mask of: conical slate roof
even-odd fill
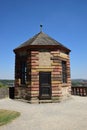
[[[46,34],[42,32],[41,32],[37,34],[33,37],[22,44],[17,48],[14,50],[22,48],[33,45],[57,45],[64,48],[69,50],[69,49],[57,41],[52,38]]]

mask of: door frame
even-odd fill
[[[48,99],[46,100],[51,99],[52,93],[51,78],[51,72],[47,71],[40,71],[39,74],[39,99],[44,100],[45,100]],[[40,78],[41,74],[45,74],[43,73],[47,74],[47,72],[50,76],[50,83],[49,90],[50,88],[49,92],[50,90],[49,95],[50,96],[42,96],[41,93],[41,78],[40,80],[41,76]]]

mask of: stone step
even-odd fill
[[[52,100],[39,100],[39,103],[52,103]]]

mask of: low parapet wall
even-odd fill
[[[4,99],[3,98],[9,97],[9,88],[5,87],[1,87],[3,88],[0,88],[0,99]]]

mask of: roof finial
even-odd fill
[[[41,23],[40,25],[40,32],[42,32],[42,29],[43,25]]]

